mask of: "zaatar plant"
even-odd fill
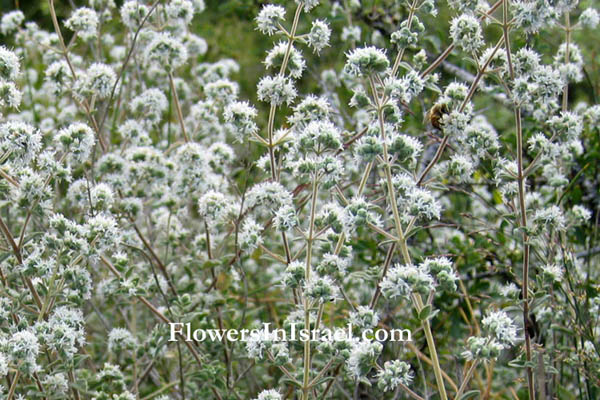
[[[596,152],[600,106],[593,105],[597,86],[588,98],[580,86],[596,77],[594,54],[583,39],[597,33],[599,15],[593,7],[573,1],[449,1],[447,5],[424,0],[374,2],[299,0],[260,7],[251,34],[273,42],[263,61],[264,73],[252,93],[242,93],[237,81],[245,75],[234,58],[210,59],[207,42],[195,34],[198,22],[210,11],[202,0],[132,1],[92,0],[60,19],[53,0],[47,2],[49,32],[15,10],[2,14],[0,25],[4,46],[0,47],[0,218],[1,296],[0,355],[1,395],[7,399],[243,399],[400,398],[431,399],[502,398],[595,398],[599,390],[600,363],[598,342],[597,193],[585,153]],[[256,331],[244,343],[222,335],[215,340],[192,340],[180,330],[171,342],[172,324],[187,324],[194,329],[257,330],[266,323],[289,334],[294,328],[336,333],[336,339],[289,340]],[[409,329],[411,341],[395,342],[367,332]]]

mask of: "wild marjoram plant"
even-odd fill
[[[259,34],[276,37],[264,60],[266,71],[250,101],[241,99],[236,60],[203,61],[208,43],[194,33],[194,18],[206,8],[203,0],[125,0],[119,9],[113,0],[92,0],[60,21],[53,0],[47,0],[53,31],[45,31],[17,10],[2,14],[0,57],[0,367],[1,399],[305,399],[551,399],[593,399],[600,395],[600,278],[594,246],[598,222],[597,188],[592,188],[591,211],[573,193],[586,169],[580,158],[599,144],[600,106],[575,101],[571,88],[589,77],[587,51],[575,42],[578,32],[597,36],[599,13],[569,0],[450,1],[442,6],[431,0],[385,1],[385,12],[375,2],[300,0],[263,6],[254,20]],[[241,344],[228,334],[200,340],[173,326],[202,330],[251,332]],[[335,59],[335,47],[345,50],[338,62],[325,69],[319,60]],[[302,340],[289,340],[290,332],[309,333]],[[397,332],[408,335],[408,341],[392,340]]]

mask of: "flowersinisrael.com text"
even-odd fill
[[[247,341],[253,337],[259,336],[280,341],[341,341],[351,339],[355,337],[364,340],[374,339],[378,341],[386,341],[401,342],[412,341],[412,335],[410,329],[393,329],[389,330],[381,329],[366,329],[358,336],[353,334],[353,325],[349,322],[344,329],[338,328],[332,330],[328,328],[310,330],[303,328],[299,328],[296,323],[290,324],[289,331],[282,328],[270,329],[271,323],[263,323],[262,329],[192,329],[191,323],[177,323],[170,323],[170,334],[169,341],[173,342],[177,340],[177,335],[181,335],[186,341],[193,341],[202,342],[207,340],[212,341],[222,341],[224,338],[231,342],[241,341],[243,342]]]

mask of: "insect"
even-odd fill
[[[442,119],[444,115],[448,114],[449,111],[447,106],[444,102],[440,104],[436,104],[427,112],[426,120],[430,122],[432,126],[440,130],[443,128],[442,123]]]

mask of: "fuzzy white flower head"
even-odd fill
[[[114,195],[112,190],[110,186],[105,183],[99,183],[92,187],[89,195],[93,206],[95,210],[106,210],[110,209],[114,202]]]
[[[532,220],[533,229],[534,233],[542,233],[544,229],[550,229],[558,231],[561,231],[565,229],[565,225],[566,223],[565,218],[560,208],[555,205],[550,206],[550,207],[538,210],[534,214]]]
[[[275,390],[270,389],[272,390],[265,390],[261,392],[255,400],[281,400],[282,398],[280,393]]]
[[[18,56],[14,52],[9,50],[5,46],[0,46],[0,79],[11,81],[15,81],[18,77],[20,72],[20,65]]]
[[[148,133],[142,124],[140,124],[137,120],[129,119],[119,126],[118,131],[122,138],[129,143],[136,145],[147,145],[151,143],[151,140]]]
[[[485,361],[497,358],[505,347],[504,345],[498,342],[495,338],[483,337],[478,337],[472,336],[467,339],[467,349],[460,355],[468,361],[477,360],[483,360]]]
[[[321,50],[328,46],[331,35],[331,30],[326,22],[321,20],[313,21],[311,29],[306,39],[307,42],[310,47],[313,48],[314,52],[318,54]]]
[[[280,106],[284,103],[290,105],[296,97],[297,93],[292,82],[288,78],[278,75],[276,76],[264,76],[259,82],[257,88],[257,96],[260,101],[268,102],[272,105]]]
[[[13,82],[11,82],[0,79],[0,107],[7,107],[11,108],[16,109],[20,106],[22,98],[22,93]]]
[[[306,67],[306,64],[302,56],[301,52],[294,47],[293,46],[289,48],[289,55],[288,52],[288,46],[287,42],[281,41],[268,51],[267,56],[264,61],[264,63],[268,69],[275,68],[279,69],[283,62],[287,53],[288,55],[288,66],[289,76],[298,79],[301,77],[303,72]]]
[[[256,109],[247,102],[242,102],[237,101],[229,103],[225,108],[223,115],[224,119],[229,125],[236,139],[242,141],[249,136],[250,136],[258,131],[258,127],[254,121],[257,115]]]
[[[7,155],[7,159],[11,161],[15,166],[24,166],[30,163],[37,155],[40,151],[42,146],[42,136],[40,132],[32,126],[26,123],[18,121],[8,121],[0,125],[0,152]]]
[[[167,16],[171,22],[176,23],[183,22],[185,25],[189,25],[192,21],[195,11],[194,6],[191,1],[185,0],[172,0],[166,5],[165,9]]]
[[[323,97],[317,97],[313,95],[307,95],[299,104],[294,107],[294,114],[287,119],[294,128],[301,128],[313,121],[320,121],[328,120],[332,111],[329,103],[327,99]]]
[[[262,228],[254,219],[248,218],[243,224],[239,233],[239,240],[241,248],[249,252],[250,253],[260,246],[263,242],[263,239],[261,235]]]
[[[61,148],[64,153],[69,153],[69,157],[79,162],[85,161],[89,156],[95,142],[95,137],[94,133],[90,127],[83,123],[75,122],[60,130],[54,139],[56,144]]]
[[[257,28],[261,33],[271,35],[279,30],[278,23],[285,21],[285,10],[283,7],[276,5],[268,4],[263,7],[256,18]]]
[[[12,363],[20,366],[19,369],[28,375],[31,375],[39,370],[40,368],[36,361],[40,348],[39,342],[35,334],[28,330],[23,330],[12,334],[8,340],[7,346],[8,350],[8,356]]]
[[[586,8],[580,15],[579,20],[579,24],[585,28],[594,29],[597,27],[600,21],[600,17],[598,11],[594,8]]]
[[[559,282],[562,280],[564,271],[560,265],[556,264],[547,264],[542,266],[541,265],[542,274],[544,278],[545,278],[550,282]]]
[[[134,112],[151,121],[151,122],[156,123],[160,121],[162,113],[168,108],[168,102],[166,97],[160,89],[155,88],[151,88],[146,90],[139,95],[133,98],[130,104],[130,109]]]
[[[186,48],[179,39],[177,39],[166,33],[157,33],[148,45],[145,51],[145,55],[146,63],[151,66],[156,66],[162,68],[166,68],[169,72],[183,65],[188,60],[188,53]]]
[[[92,9],[86,7],[82,7],[75,10],[69,19],[65,23],[66,27],[74,32],[85,41],[93,40],[97,36],[97,32],[99,23],[99,18],[96,12]]]
[[[318,5],[320,1],[321,0],[295,0],[296,3],[300,5],[301,4],[303,4],[304,7],[303,7],[306,12],[308,12]]]
[[[384,365],[383,369],[379,370],[377,377],[377,387],[385,392],[394,390],[401,384],[408,387],[413,379],[413,374],[408,363],[398,360],[386,361]]]
[[[226,222],[234,210],[231,203],[224,194],[211,190],[203,195],[198,202],[198,211],[200,216],[204,218],[209,227],[215,227]]]
[[[79,309],[66,306],[60,306],[55,309],[52,315],[47,321],[41,322],[37,325],[37,329],[42,339],[43,343],[51,349],[67,359],[72,359],[77,352],[78,348],[85,344],[85,334],[83,313]]]
[[[124,2],[120,10],[121,20],[126,27],[130,30],[136,30],[139,26],[148,13],[149,11],[148,7],[142,3],[136,0],[129,0]]]
[[[461,48],[465,51],[470,53],[477,50],[484,44],[482,31],[478,20],[474,16],[467,14],[463,14],[452,19],[450,30],[450,35],[453,41],[454,45]]]
[[[368,374],[373,367],[383,348],[381,343],[374,341],[363,340],[354,344],[350,356],[346,362],[346,367],[352,377],[357,378],[361,378]]]
[[[375,311],[369,307],[363,306],[358,306],[354,312],[350,313],[350,323],[363,329],[371,328],[377,326],[379,319],[379,314]]]
[[[130,331],[126,329],[122,328],[113,328],[108,335],[108,352],[118,353],[124,350],[133,350],[138,346],[137,341]]]
[[[434,281],[428,271],[423,268],[419,268],[413,265],[402,265],[398,264],[387,272],[388,273],[381,283],[380,287],[384,296],[391,299],[399,297],[408,299],[411,293],[415,292],[426,296],[430,291],[434,289]]]
[[[8,361],[6,355],[2,353],[0,353],[0,377],[4,378],[8,373],[9,371]]]
[[[284,205],[277,210],[275,214],[274,223],[275,228],[279,231],[288,231],[295,227],[299,226],[299,221],[294,207],[290,205]]]
[[[456,178],[460,182],[466,182],[470,181],[474,171],[474,167],[473,163],[470,158],[461,154],[454,154],[451,158],[448,163],[448,174]]]
[[[334,301],[339,298],[339,290],[337,286],[331,278],[327,276],[323,277],[313,277],[309,281],[305,283],[304,293],[307,297],[316,301],[322,304],[322,303]]]
[[[246,350],[248,357],[257,359],[261,359],[265,356],[265,351],[271,346],[273,342],[276,338],[277,332],[275,331],[270,331],[263,329],[257,330],[252,330],[246,341]]]
[[[350,26],[344,26],[342,30],[341,39],[342,41],[347,42],[356,42],[360,41],[361,35],[361,27],[357,25],[352,25]]]
[[[578,223],[585,223],[591,219],[592,214],[590,210],[580,205],[575,205],[571,210],[571,212],[575,218]]]
[[[503,311],[490,311],[482,321],[483,327],[498,340],[498,342],[504,345],[513,345],[517,340],[517,329],[512,319]]]
[[[238,84],[227,79],[220,79],[206,84],[204,88],[205,93],[209,101],[213,101],[225,104],[227,104],[233,101],[237,98],[239,92],[239,88]]]
[[[91,96],[95,95],[98,99],[104,99],[109,97],[116,82],[117,77],[113,69],[108,65],[100,63],[93,63],[86,71],[85,75],[83,75],[77,83],[78,88],[82,95],[86,96]]]
[[[205,39],[191,33],[189,33],[184,36],[183,40],[183,44],[185,45],[187,49],[189,54],[196,55],[205,55],[208,50],[208,45]]]
[[[16,10],[7,13],[3,15],[0,24],[0,32],[4,35],[8,35],[14,33],[21,26],[25,19],[24,14],[20,10]]]
[[[441,212],[441,206],[432,193],[426,189],[414,188],[408,193],[408,207],[407,212],[411,215],[419,218],[428,219],[439,219]]]
[[[346,54],[347,60],[343,70],[353,76],[367,76],[376,73],[383,73],[389,66],[389,61],[384,51],[372,46],[367,47],[358,48]]]

